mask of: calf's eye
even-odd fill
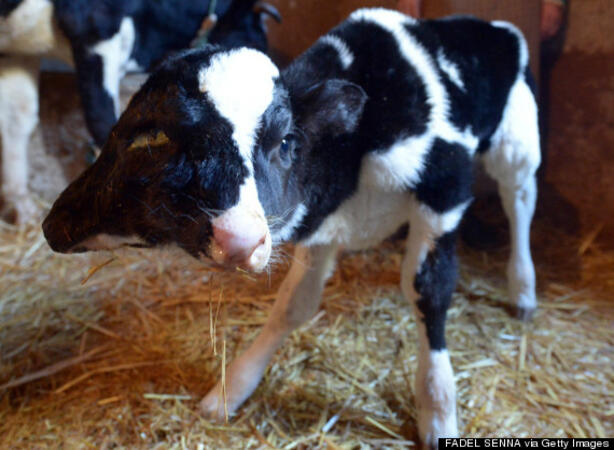
[[[289,134],[284,137],[281,142],[279,146],[278,152],[278,156],[281,163],[284,168],[289,168],[294,158],[295,140],[293,136]]]
[[[281,141],[280,149],[282,153],[285,153],[289,151],[290,147],[290,143],[289,139],[285,138]]]

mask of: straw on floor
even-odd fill
[[[38,229],[0,226],[0,445],[15,448],[110,448],[114,447],[185,448],[396,448],[413,445],[417,440],[413,383],[417,354],[414,319],[398,288],[402,242],[387,242],[372,251],[341,254],[337,270],[327,286],[321,311],[291,337],[275,357],[258,390],[226,425],[208,423],[198,414],[198,403],[228,363],[253,339],[264,322],[292,250],[282,249],[282,262],[269,274],[258,275],[212,271],[176,252],[135,250],[114,254],[60,256],[51,253]],[[456,375],[461,433],[471,436],[532,437],[602,437],[614,435],[614,333],[613,329],[614,253],[604,251],[590,234],[576,241],[538,224],[534,236],[540,291],[540,308],[531,324],[518,323],[507,308],[504,273],[507,248],[485,252],[461,248],[461,277],[448,319],[447,338]]]

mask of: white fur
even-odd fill
[[[454,376],[447,349],[436,351],[428,350],[426,346],[421,346],[419,358],[418,371],[416,378],[415,392],[418,409],[418,426],[421,440],[426,448],[437,448],[439,438],[452,438],[458,436],[458,429],[456,409],[456,393]],[[425,328],[423,324],[420,328],[422,334]]]
[[[278,290],[275,303],[267,321],[259,335],[247,350],[227,368],[225,384],[226,388],[225,398],[222,382],[218,382],[201,402],[201,410],[212,419],[223,422],[225,416],[224,402],[230,416],[247,399],[258,385],[267,366],[276,350],[291,332],[315,314],[320,303],[324,283],[332,271],[337,248],[333,246],[307,248],[296,246],[292,267]]]
[[[52,55],[70,63],[72,59],[67,41],[59,31],[53,17],[53,4],[48,0],[25,0],[5,18],[0,18],[0,52],[23,55]]]
[[[437,61],[440,68],[443,72],[447,74],[448,78],[458,87],[465,92],[465,87],[459,71],[457,65],[448,59],[445,54],[442,48],[438,50],[437,57]]]
[[[477,146],[479,140],[467,130],[461,131],[455,128],[449,121],[449,99],[437,72],[435,64],[430,55],[404,27],[405,24],[413,23],[414,19],[397,12],[376,8],[358,10],[349,17],[353,20],[361,20],[373,22],[390,32],[397,42],[401,53],[408,63],[413,66],[420,78],[424,81],[428,102],[431,109],[426,131],[423,135],[403,138],[384,151],[372,152],[366,157],[362,167],[361,182],[386,189],[403,191],[416,185],[424,168],[424,160],[436,136],[450,142],[461,144],[472,154]]]
[[[35,218],[38,209],[29,196],[28,183],[28,145],[30,137],[38,122],[38,66],[37,61],[24,58],[2,60],[0,68],[0,136],[2,140],[2,193],[6,202],[15,208],[18,222],[27,222]]]
[[[354,56],[353,54],[345,42],[339,37],[334,35],[329,34],[320,38],[319,41],[320,43],[328,45],[334,48],[337,52],[343,68],[348,69],[354,61]]]
[[[279,71],[267,56],[253,49],[242,48],[227,52],[219,53],[212,57],[211,63],[207,66],[202,68],[198,75],[199,85],[201,91],[206,93],[222,117],[230,121],[234,129],[233,137],[248,169],[253,172],[252,153],[256,133],[262,115],[273,100],[274,81],[279,75]]]
[[[511,88],[501,121],[491,140],[491,149],[485,153],[484,160],[488,173],[498,180],[509,186],[521,186],[529,176],[533,175],[539,166],[541,157],[539,142],[539,132],[537,122],[537,108],[534,97],[525,81],[520,77]]]
[[[371,247],[392,234],[407,220],[407,206],[411,198],[411,194],[404,192],[387,192],[362,186],[359,191],[347,200],[333,213],[326,217],[321,225],[302,244],[307,246],[333,243],[351,249],[362,249]]]
[[[294,232],[295,229],[302,221],[307,212],[307,209],[303,203],[300,203],[295,209],[292,213],[291,217],[286,222],[273,236],[273,242],[284,242],[289,240]]]
[[[416,202],[410,213],[410,223],[413,223],[418,220],[426,222],[434,235],[439,236],[455,230],[460,222],[466,209],[469,205],[471,201],[467,201],[441,214],[434,211],[426,205]]]
[[[132,19],[128,17],[124,17],[120,25],[118,32],[110,38],[97,44],[91,48],[91,52],[101,56],[103,63],[103,85],[109,96],[113,99],[115,114],[118,118],[120,112],[119,93],[120,82],[130,64],[129,63],[131,54],[133,50],[136,36],[134,24]]]
[[[420,436],[426,448],[436,446],[438,437],[455,437],[458,433],[457,426],[454,378],[447,350],[431,351],[422,312],[417,305],[420,295],[415,289],[415,275],[419,273],[428,253],[432,250],[437,239],[443,234],[452,230],[457,226],[468,203],[463,204],[447,213],[440,215],[414,200],[410,207],[410,228],[402,264],[401,283],[403,294],[410,303],[415,314],[419,338],[419,356],[415,390],[418,410],[418,425]]]
[[[513,302],[522,309],[529,312],[536,308],[537,302],[535,296],[535,273],[530,250],[530,226],[535,207],[537,191],[535,181],[535,174],[540,162],[540,154],[539,131],[537,125],[537,109],[533,95],[523,79],[519,77],[511,90],[501,123],[491,139],[492,147],[483,158],[486,170],[497,182],[504,209],[510,222],[511,242],[511,254],[507,270],[510,295]]]

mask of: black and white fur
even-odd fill
[[[28,195],[27,184],[27,145],[29,137],[38,120],[38,96],[37,92],[38,58],[44,56],[59,59],[75,67],[87,125],[96,145],[102,146],[119,115],[119,82],[126,72],[148,70],[171,51],[187,48],[195,37],[203,20],[209,13],[209,1],[169,0],[0,0],[0,93],[0,130],[3,152],[3,192],[5,200],[17,210],[18,221],[29,221],[37,210]],[[253,10],[256,0],[240,1],[218,0],[215,11],[220,20],[209,36],[210,41],[228,47],[249,46],[266,52],[267,42],[262,13]]]
[[[480,158],[497,183],[510,224],[512,249],[508,270],[510,296],[520,310],[529,313],[536,307],[534,270],[528,236],[536,198],[535,175],[540,159],[536,106],[529,79],[527,46],[517,28],[505,22],[489,23],[466,17],[419,21],[390,10],[362,9],[322,38],[280,74],[265,55],[251,50],[188,52],[164,63],[135,97],[115,128],[99,160],[58,198],[43,226],[49,244],[57,251],[70,252],[130,245],[155,245],[174,243],[199,258],[261,270],[268,264],[272,244],[283,241],[297,242],[294,262],[279,291],[269,319],[253,345],[227,369],[225,399],[218,383],[200,404],[205,414],[223,419],[225,403],[232,414],[253,391],[272,357],[287,335],[312,316],[318,308],[325,281],[333,270],[337,248],[361,249],[376,244],[406,222],[411,223],[402,270],[401,288],[417,316],[420,346],[416,391],[420,437],[427,446],[436,446],[438,438],[458,434],[453,373],[445,343],[444,326],[457,274],[455,243],[458,225],[471,199],[473,158]],[[228,253],[242,245],[250,249],[238,259]]]

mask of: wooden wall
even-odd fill
[[[320,36],[347,17],[355,9],[368,6],[376,6],[395,8],[398,0],[268,0],[279,9],[283,17],[283,23],[279,25],[270,23],[269,32],[273,54],[282,62],[286,62],[306,49]],[[538,62],[539,1],[535,0],[423,0],[423,16],[431,18],[451,14],[473,14],[488,20],[500,19],[512,21],[523,30],[530,44],[532,62]],[[537,70],[537,64],[532,69]]]

